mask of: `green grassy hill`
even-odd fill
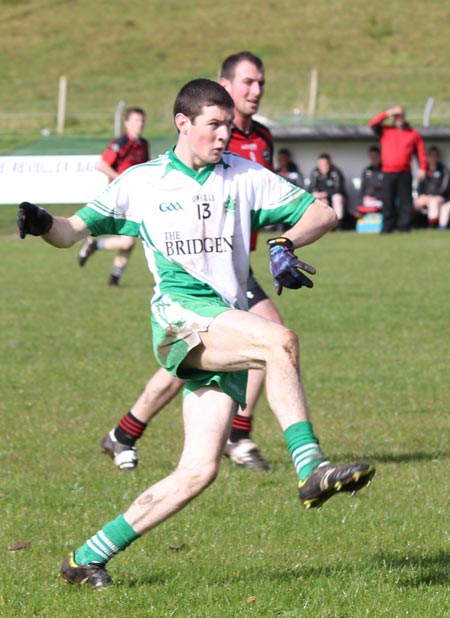
[[[212,3],[205,0],[188,3],[177,0],[156,1],[138,0],[134,2],[98,0],[94,3],[83,0],[0,0],[0,78],[5,86],[0,89],[0,138],[4,147],[19,136],[34,134],[44,127],[55,128],[58,77],[68,76],[68,133],[75,135],[109,135],[114,111],[119,99],[145,107],[149,113],[150,133],[163,136],[172,130],[171,109],[174,97],[180,86],[191,78],[201,76],[215,78],[222,59],[230,53],[247,48],[260,55],[266,63],[267,89],[261,112],[274,118],[289,115],[297,108],[303,115],[307,109],[311,67],[319,70],[318,116],[360,123],[382,108],[400,101],[407,106],[412,117],[420,117],[428,96],[436,97],[433,121],[450,119],[450,83],[447,63],[450,41],[446,31],[450,18],[450,5],[437,0],[428,1],[384,0],[369,5],[362,0],[338,1],[321,0],[300,2],[294,0]]]

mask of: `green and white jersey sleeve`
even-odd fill
[[[115,180],[99,197],[77,213],[86,223],[94,235],[111,234],[141,236],[147,260],[156,282],[155,299],[166,293],[181,293],[200,297],[212,289],[231,307],[247,309],[246,286],[248,274],[251,231],[267,225],[286,222],[289,226],[296,223],[314,199],[311,195],[261,166],[231,153],[224,153],[221,163],[207,166],[198,172],[185,165],[171,151],[150,162],[130,168]]]

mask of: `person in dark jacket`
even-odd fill
[[[417,189],[417,196],[414,201],[414,209],[427,215],[428,227],[432,229],[438,227],[441,208],[448,198],[449,194],[449,169],[442,163],[439,149],[435,146],[431,146],[428,150],[427,155],[427,171],[424,179],[419,182]]]
[[[369,213],[378,213],[382,211],[383,205],[383,179],[384,175],[381,169],[381,154],[379,146],[371,146],[368,150],[370,164],[364,168],[361,177],[360,198],[361,200],[360,205],[355,208],[356,216],[363,215]]]
[[[276,170],[276,173],[282,176],[294,185],[304,187],[304,178],[302,173],[295,162],[293,161],[291,153],[289,149],[283,148],[278,151],[278,166]]]
[[[344,218],[347,195],[345,187],[345,179],[343,174],[339,168],[333,164],[330,155],[326,153],[323,153],[318,156],[317,166],[311,171],[309,191],[318,199],[328,204],[336,213],[338,220],[337,229],[342,229],[342,223]]]

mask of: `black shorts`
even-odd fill
[[[247,283],[247,296],[249,309],[250,309],[257,304],[262,301],[268,298],[267,294],[264,291],[260,286],[254,277],[252,269],[250,267]]]

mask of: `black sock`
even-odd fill
[[[246,417],[236,414],[234,417],[230,433],[230,442],[236,442],[243,439],[249,439],[252,426],[252,417]]]

